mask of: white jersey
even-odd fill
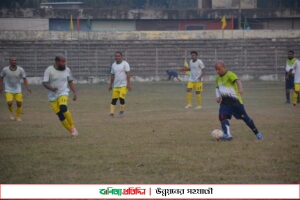
[[[189,81],[192,82],[197,82],[202,81],[202,77],[201,80],[199,79],[203,72],[204,71],[202,71],[205,67],[203,63],[200,59],[198,59],[194,62],[193,60],[190,60],[190,66],[189,64],[190,70],[190,74]]]
[[[300,81],[300,61],[298,60],[297,60],[294,65],[294,83],[298,83],[299,85]]]
[[[285,70],[287,74],[290,70],[292,70],[292,74],[296,73],[295,72],[294,67],[295,63],[299,60],[295,58],[294,58],[290,60],[289,58],[286,62]]]
[[[45,71],[44,73],[43,82],[48,83],[49,83],[51,87],[59,89],[55,92],[48,90],[48,97],[49,101],[54,101],[59,97],[63,95],[69,95],[70,88],[69,90],[68,83],[71,81],[73,81],[73,79],[70,68],[66,67],[67,68],[63,71],[58,70],[53,66],[49,66]]]
[[[119,63],[114,62],[112,65],[111,70],[111,74],[115,75],[114,76],[114,81],[113,86],[114,88],[123,87],[127,86],[127,77],[126,73],[130,71],[130,67],[128,63],[127,62],[123,60],[122,62],[118,64]]]
[[[17,67],[15,70],[11,70],[10,66],[7,66],[6,68],[5,66],[1,72],[0,77],[4,79],[5,88],[5,92],[10,93],[16,94],[17,93],[22,93],[21,80],[27,77],[26,76],[24,69],[22,67],[18,66]]]

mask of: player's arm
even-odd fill
[[[29,87],[28,81],[27,78],[23,78],[24,84],[25,87],[28,92],[31,93],[32,92],[30,88]]]
[[[73,101],[76,101],[77,99],[77,93],[75,87],[75,83],[74,85],[73,81],[69,81],[69,83],[68,81],[69,87],[73,94]]]
[[[216,101],[217,103],[221,103],[222,99],[220,92],[218,87],[216,87]]]
[[[203,67],[202,72],[200,76],[199,79],[201,81],[205,73],[205,69]]]
[[[55,92],[59,89],[57,88],[55,88],[51,86],[48,82],[44,82],[42,83],[45,88],[53,92]]]
[[[130,76],[131,78],[130,73],[129,71],[127,72],[126,73],[127,84],[127,88],[130,92],[131,88]]]
[[[199,67],[200,68],[202,73],[201,74],[199,78],[200,82],[201,81],[205,73],[205,66],[203,62],[201,61],[200,60]]]
[[[115,77],[115,75],[113,74],[111,74],[110,82],[109,87],[109,91],[112,90],[113,85]]]
[[[239,93],[242,95],[244,94],[244,89],[242,83],[238,78],[235,82],[237,84]]]

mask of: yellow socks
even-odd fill
[[[196,94],[197,104],[197,106],[202,106],[202,95],[200,94]]]
[[[116,106],[112,104],[110,106],[110,114],[114,114],[115,112],[115,108]]]
[[[66,119],[62,121],[61,120],[62,125],[69,131],[71,131],[71,127],[72,128],[69,123],[67,119]]]
[[[186,97],[187,101],[187,105],[192,105],[192,92],[187,92]]]
[[[71,113],[68,109],[68,111],[64,113],[64,115],[66,119],[64,119],[68,122],[70,129],[73,128],[74,128],[74,124]]]
[[[125,103],[124,105],[120,105],[120,112],[124,112],[125,110]]]
[[[295,106],[298,102],[298,98],[299,92],[294,91],[293,94],[293,103]]]
[[[13,113],[13,106],[8,106],[8,110],[12,113]]]
[[[22,113],[22,107],[17,107],[16,112],[16,118],[20,118],[20,117]]]

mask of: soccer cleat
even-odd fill
[[[114,114],[112,113],[111,113],[107,116],[110,118],[114,118]]]
[[[9,118],[11,118],[9,119],[13,121],[16,120],[14,116],[12,115],[11,114]]]
[[[263,140],[264,139],[264,135],[263,137],[262,132],[261,134],[260,132],[256,134],[256,138],[259,140]]]
[[[76,128],[75,127],[71,129],[71,136],[75,137],[79,135],[79,134]]]
[[[119,113],[119,117],[124,117],[125,115],[124,111],[120,111]]]
[[[202,106],[198,106],[194,108],[197,110],[202,109]]]
[[[223,136],[219,138],[219,140],[224,141],[230,141],[234,138],[233,137],[226,134],[223,135]]]
[[[184,107],[187,109],[193,108],[192,107],[192,105],[189,104]]]
[[[21,122],[23,120],[20,118],[16,118],[16,121]]]

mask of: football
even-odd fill
[[[223,131],[219,129],[216,129],[211,132],[211,136],[215,139],[218,139],[223,136]]]

